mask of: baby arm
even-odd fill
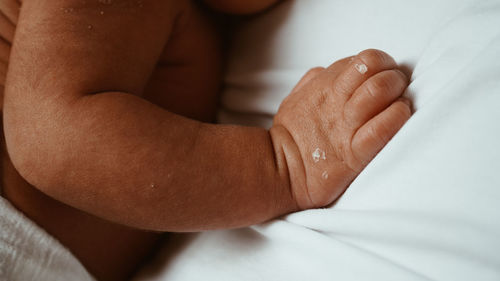
[[[294,209],[295,205],[290,195],[286,167],[277,165],[271,139],[267,131],[262,129],[203,124],[168,112],[139,97],[173,28],[173,23],[181,10],[180,1],[142,1],[142,6],[129,6],[130,1],[113,1],[113,6],[105,7],[98,1],[63,0],[45,1],[25,0],[13,48],[5,101],[5,127],[8,150],[17,169],[31,183],[42,191],[58,200],[104,218],[132,226],[156,230],[185,231],[225,227],[237,227],[260,222]]]
[[[98,1],[61,0],[44,2],[27,0],[24,4],[13,48],[7,83],[4,118],[8,150],[15,166],[28,181],[47,194],[61,201],[104,218],[135,227],[168,231],[191,231],[244,226],[261,222],[276,216],[299,209],[324,206],[336,198],[409,117],[410,111],[407,103],[397,100],[407,85],[406,77],[396,70],[396,63],[387,55],[378,51],[366,51],[351,60],[343,60],[325,69],[316,69],[310,72],[283,103],[270,132],[262,129],[204,124],[172,114],[139,97],[173,28],[180,1],[142,1],[142,7],[130,7],[127,1],[114,1],[113,7],[102,18]],[[61,6],[74,9],[70,15],[61,11]]]

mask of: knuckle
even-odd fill
[[[310,69],[309,69],[307,73],[308,74],[316,74],[326,69],[323,67],[314,67]]]
[[[315,91],[314,95],[311,98],[311,104],[312,108],[316,109],[320,109],[326,102],[327,98],[329,95],[328,91],[324,89],[320,89],[322,90]]]
[[[389,65],[395,65],[393,58],[386,53],[382,51],[375,49],[368,49],[363,51],[358,54],[358,58],[365,64],[370,68],[380,68]]]
[[[310,69],[309,69],[304,76],[304,77],[308,79],[312,79],[322,72],[325,68],[321,67],[315,67]]]

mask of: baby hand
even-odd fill
[[[379,50],[366,50],[355,56],[341,60],[326,68],[314,68],[305,75],[292,92],[282,103],[271,128],[271,136],[284,155],[289,174],[291,192],[299,209],[305,209],[325,206],[338,198],[352,181],[372,159],[388,142],[411,116],[410,102],[401,97],[409,82],[407,76],[399,70],[393,58]]]

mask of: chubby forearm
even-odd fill
[[[66,103],[54,101],[48,102],[38,109],[7,103],[5,128],[8,148],[13,162],[23,176],[32,184],[47,194],[63,202],[104,218],[131,226],[155,230],[172,231],[188,231],[245,226],[261,222],[295,209],[288,187],[288,175],[279,148],[275,149],[269,133],[264,129],[204,124],[175,115],[135,96],[122,93],[100,93],[84,96]]]

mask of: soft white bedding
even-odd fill
[[[93,281],[95,280],[72,254],[69,250],[65,248],[62,244],[25,216],[13,206],[7,200],[0,196],[0,281],[66,281],[70,280],[85,281]]]
[[[250,20],[243,25],[235,42],[230,67],[226,78],[227,86],[223,100],[224,109],[220,114],[220,122],[268,126],[281,101],[308,68],[329,63],[367,48],[379,48],[393,55],[397,61],[414,70],[411,85],[406,93],[414,100],[416,114],[352,184],[339,201],[329,208],[299,212],[263,225],[237,230],[209,232],[192,236],[173,257],[166,248],[164,254],[168,259],[160,258],[141,274],[136,280],[288,280],[500,280],[500,1],[446,0],[394,1],[388,0],[297,0],[288,1],[269,13]]]

